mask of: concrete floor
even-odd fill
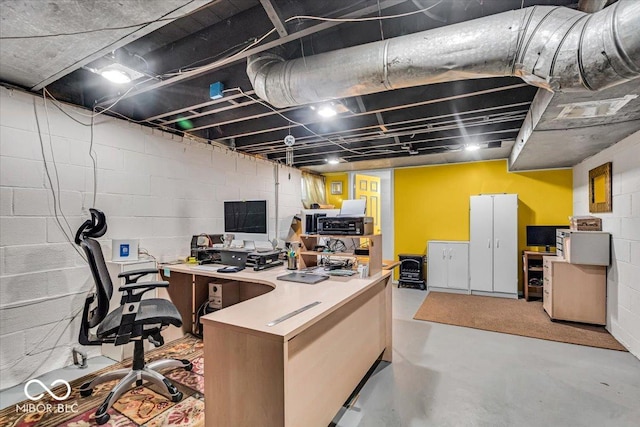
[[[394,288],[393,363],[382,367],[367,381],[354,405],[336,423],[337,427],[499,426],[640,426],[640,361],[629,353],[561,343],[421,321],[411,319],[426,296],[425,291]]]
[[[509,426],[640,426],[640,361],[628,353],[567,344],[413,320],[413,316],[426,296],[425,291],[394,288],[394,348],[392,364],[380,364],[375,374],[367,381],[354,405],[337,417],[336,427]],[[112,362],[102,357],[89,360],[89,371],[69,367],[44,375],[43,381],[50,377],[71,380]],[[22,385],[0,392],[0,406],[5,407],[24,399]]]

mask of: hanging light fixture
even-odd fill
[[[294,136],[290,134],[290,126],[289,128],[289,133],[284,139],[284,144],[286,145],[285,156],[285,161],[287,166],[292,166],[293,164],[293,146],[295,143],[295,138]]]

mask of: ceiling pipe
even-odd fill
[[[258,97],[279,108],[435,83],[467,79],[510,76],[518,76],[530,84],[552,91],[570,91],[599,90],[639,77],[640,71],[640,0],[622,0],[593,15],[563,7],[537,6],[502,13],[448,26],[358,46],[287,61],[273,54],[264,53],[248,57],[247,73]]]

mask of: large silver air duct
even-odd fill
[[[287,61],[266,52],[249,58],[247,72],[257,95],[278,108],[440,82],[487,77],[518,76],[533,85],[555,91],[578,90],[598,90],[638,77],[640,73],[640,0],[622,0],[593,15],[562,7],[538,6],[507,12],[453,25],[308,57]]]

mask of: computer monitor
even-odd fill
[[[569,225],[526,225],[526,246],[531,247],[540,247],[544,246],[546,251],[549,252],[551,248],[556,246],[556,230],[569,228]]]
[[[267,234],[267,204],[266,200],[257,200],[253,201],[224,201],[224,229],[225,233],[244,233]]]

